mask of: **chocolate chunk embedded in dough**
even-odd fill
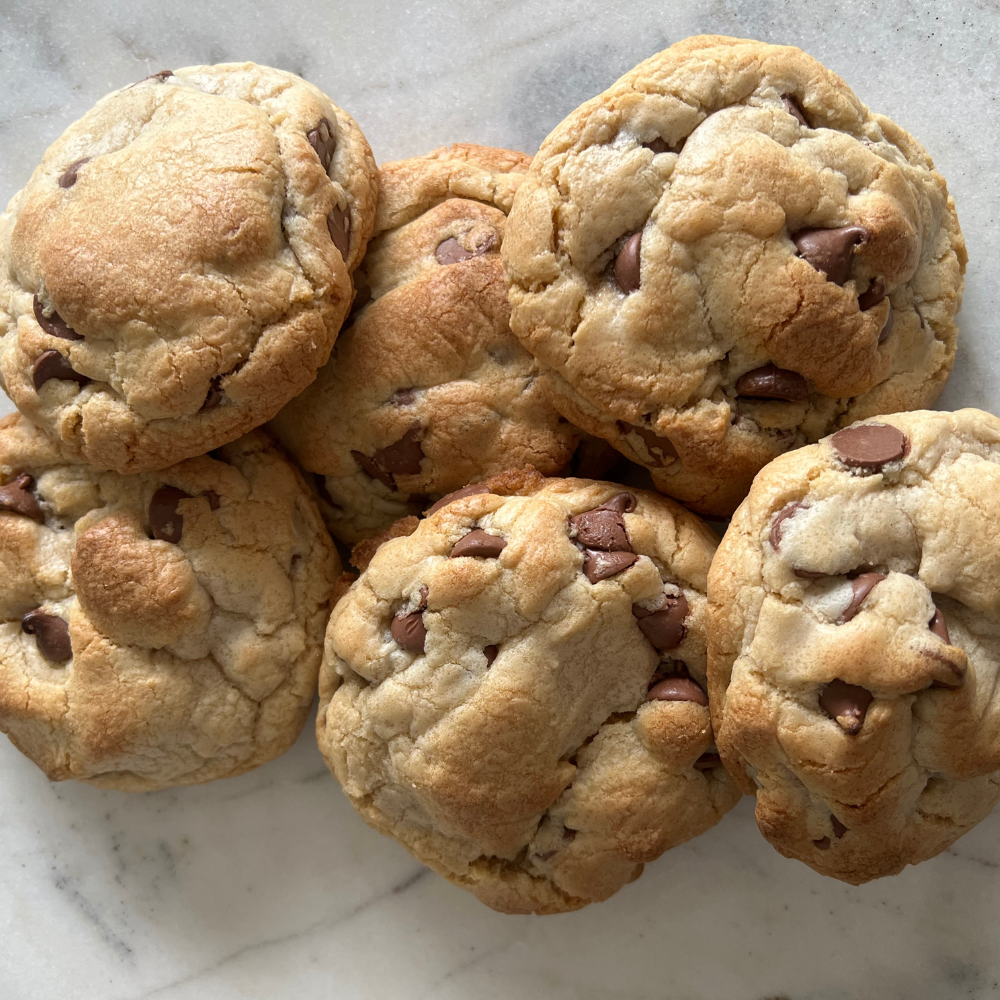
[[[884,574],[873,572],[858,575],[852,582],[852,597],[848,606],[841,616],[840,623],[847,623],[856,616],[869,593],[875,586],[886,578]]]
[[[41,302],[36,294],[33,300],[33,312],[36,320],[46,333],[57,338],[75,341],[83,340],[85,338],[67,325],[57,312],[53,312],[50,316],[45,316]]]
[[[423,622],[421,610],[394,616],[390,628],[390,632],[397,643],[403,648],[412,652],[423,653],[427,631]]]
[[[772,363],[745,373],[737,381],[735,386],[737,394],[744,397],[790,401],[803,401],[808,399],[809,391],[805,378],[799,373],[779,368]]]
[[[48,660],[58,663],[67,662],[73,656],[68,624],[62,617],[37,609],[26,613],[21,620],[21,626],[24,633],[35,635],[38,651]]]
[[[798,511],[807,509],[808,505],[798,501],[793,501],[781,509],[775,516],[771,526],[769,537],[770,543],[772,547],[776,552],[780,550],[780,545],[784,522],[795,515]]]
[[[420,427],[411,427],[402,438],[390,445],[376,452],[373,458],[376,463],[389,474],[397,474],[416,475],[421,472],[421,460],[425,457],[418,437]]]
[[[630,236],[621,248],[614,261],[614,274],[617,285],[623,293],[628,294],[640,288],[640,256],[642,233],[638,232]]]
[[[861,730],[868,707],[873,699],[873,695],[863,687],[849,684],[839,679],[835,679],[825,686],[819,696],[819,706],[848,733],[854,735]]]
[[[148,513],[150,530],[154,538],[176,544],[181,541],[184,517],[178,513],[177,506],[181,500],[189,499],[190,495],[180,489],[169,486],[161,486],[154,494],[151,500]]]
[[[607,552],[592,550],[585,550],[585,556],[583,570],[589,581],[595,583],[618,574],[632,565],[637,561],[638,557],[635,553],[619,551]]]
[[[307,133],[307,138],[317,154],[325,171],[329,170],[337,144],[336,136],[328,119],[322,118],[316,126]]]
[[[670,701],[693,702],[704,706],[708,706],[708,699],[705,693],[697,683],[690,678],[679,675],[667,676],[648,690],[645,701]]]
[[[792,96],[787,94],[782,96],[782,102],[787,112],[795,118],[802,126],[809,127],[809,123],[805,116],[804,112],[797,100]]]
[[[935,607],[934,613],[931,618],[928,624],[929,630],[947,644],[951,646],[950,638],[945,618],[940,609]]]
[[[828,280],[843,286],[850,274],[851,262],[855,247],[868,241],[871,237],[871,232],[864,226],[850,225],[833,229],[815,228],[804,229],[794,234],[792,238],[801,256],[816,269],[826,274]]]
[[[44,522],[44,516],[40,506],[34,494],[30,491],[34,481],[30,475],[22,474],[5,486],[0,487],[0,511],[9,511],[16,514],[28,517],[40,524]]]
[[[455,544],[450,554],[451,559],[463,556],[485,558],[494,558],[500,554],[506,546],[506,541],[500,536],[491,534],[484,530],[476,528],[469,532]]]
[[[72,367],[68,359],[59,352],[54,350],[49,350],[42,353],[36,360],[33,367],[33,385],[37,392],[48,381],[52,379],[78,382],[81,387],[90,383],[90,378],[75,371]]]
[[[92,159],[88,156],[71,163],[57,181],[60,188],[67,189],[73,186],[76,182],[79,169]]]
[[[585,548],[606,551],[632,551],[625,529],[622,515],[615,510],[598,508],[570,517],[569,521],[570,527],[575,530],[575,541]]]
[[[458,500],[468,496],[481,494],[490,492],[486,484],[471,484],[453,492],[445,495],[438,500],[429,508],[425,512],[425,516],[431,516],[444,507]]]
[[[689,605],[683,593],[676,595],[664,595],[662,608],[654,611],[650,611],[637,604],[632,605],[632,613],[636,617],[639,628],[656,649],[662,651],[672,650],[682,643],[686,634],[685,621],[689,612]]]
[[[348,212],[335,205],[327,217],[327,226],[331,239],[345,261],[348,255],[350,243],[351,220]]]
[[[907,450],[907,439],[897,428],[884,424],[871,423],[845,429],[838,432],[830,438],[830,444],[838,458],[847,466],[868,472],[877,472],[887,463],[903,458]]]

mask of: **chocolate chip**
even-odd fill
[[[429,508],[424,513],[427,517],[431,516],[444,507],[458,500],[468,496],[476,495],[491,492],[485,484],[479,483],[469,485],[445,495],[438,500]]]
[[[386,472],[371,458],[355,450],[351,450],[351,455],[369,477],[380,481],[389,489],[394,491],[396,489],[395,482],[392,476]]]
[[[496,558],[506,546],[506,541],[500,536],[491,534],[482,529],[477,528],[469,532],[455,544],[450,554],[450,559],[464,556],[484,558]]]
[[[162,486],[154,493],[149,506],[148,515],[151,533],[153,538],[176,544],[181,540],[184,518],[177,510],[178,503],[182,500],[191,498],[189,494],[173,486]]]
[[[570,517],[569,525],[575,532],[575,541],[585,548],[606,551],[632,551],[625,529],[622,515],[615,510],[598,508]]]
[[[411,427],[401,439],[375,453],[374,459],[388,474],[397,474],[416,475],[421,472],[421,461],[424,456],[418,437],[421,429],[417,427]]]
[[[886,575],[876,572],[861,574],[852,580],[852,597],[850,603],[839,619],[839,623],[846,623],[853,619],[859,611],[862,604],[872,589],[880,582],[886,579]]]
[[[637,604],[632,604],[632,613],[637,619],[638,627],[656,649],[660,651],[666,651],[674,649],[682,643],[686,634],[685,621],[689,612],[689,606],[685,596],[681,593],[676,595],[667,594],[663,595],[661,608],[651,611]]]
[[[886,424],[872,423],[844,429],[834,434],[830,439],[830,444],[837,456],[845,465],[869,473],[878,472],[886,463],[902,459],[907,452],[908,444],[906,437],[896,428]]]
[[[621,492],[612,497],[611,499],[600,506],[597,510],[607,510],[614,511],[620,514],[628,513],[634,511],[637,506],[637,500],[635,496],[628,492]]]
[[[873,695],[863,687],[849,684],[839,679],[835,679],[825,686],[819,696],[819,704],[829,717],[835,720],[844,730],[853,735],[860,731],[863,725],[867,709],[873,699]]]
[[[721,759],[718,753],[712,752],[706,752],[699,757],[693,765],[696,770],[703,771],[710,770],[717,766],[721,763]]]
[[[411,388],[397,390],[392,393],[388,400],[390,404],[399,406],[412,404],[416,398],[416,394],[415,389]]]
[[[211,510],[215,510],[219,509],[221,502],[219,495],[213,491],[205,491],[203,495],[205,496],[208,501]]]
[[[499,649],[498,645],[487,645],[483,651],[486,658],[487,667],[491,666],[498,654]]]
[[[585,550],[585,555],[583,571],[592,584],[618,574],[632,565],[637,561],[638,556],[631,552],[617,551],[607,552],[591,550]]]
[[[785,108],[789,114],[796,118],[799,123],[805,127],[809,127],[809,123],[805,116],[804,112],[797,100],[792,96],[787,94],[782,96],[782,101]]]
[[[209,389],[201,409],[203,411],[214,409],[221,403],[224,398],[224,393],[220,386],[221,376],[216,376],[211,380]]]
[[[736,392],[741,396],[753,398],[793,401],[803,401],[808,399],[809,393],[807,383],[803,376],[796,372],[779,368],[771,363],[743,374],[736,382]]]
[[[619,288],[623,293],[628,294],[640,288],[640,257],[642,233],[638,232],[631,235],[625,242],[616,256],[613,269],[616,282]]]
[[[53,379],[77,382],[81,387],[90,383],[90,378],[75,371],[68,360],[60,352],[53,350],[46,350],[36,360],[33,367],[33,383],[37,392],[48,380]]]
[[[828,850],[830,846],[831,842],[829,837],[824,837],[820,839],[813,842],[817,849],[822,850]]]
[[[836,838],[841,839],[847,831],[848,829],[836,816],[831,814],[830,818],[833,830]]]
[[[883,301],[886,295],[886,290],[882,277],[876,277],[871,282],[868,289],[858,297],[858,303],[860,311],[866,311]]]
[[[307,133],[307,138],[314,149],[325,171],[329,170],[337,144],[336,136],[328,119],[322,118],[316,126]]]
[[[654,432],[646,428],[618,421],[616,426],[619,432],[626,436],[631,433],[638,435],[643,441],[650,456],[649,461],[660,466],[665,465],[668,461],[679,457],[676,449],[669,439],[657,436]]]
[[[21,626],[24,633],[35,635],[37,647],[42,656],[53,662],[61,663],[70,660],[73,654],[67,621],[58,616],[35,608],[21,618]]]
[[[168,78],[174,75],[173,70],[166,69],[157,72],[146,77],[139,81],[139,83],[149,81],[163,82]]]
[[[327,226],[331,239],[345,261],[348,255],[350,243],[351,220],[348,212],[335,205],[327,217]]]
[[[45,316],[42,305],[36,293],[33,300],[33,312],[36,320],[45,332],[51,336],[72,341],[78,341],[84,338],[65,323],[55,310],[50,316]]]
[[[91,157],[87,156],[80,159],[71,164],[58,179],[58,185],[62,188],[67,189],[73,186],[76,182],[79,169],[85,164],[90,161]]]
[[[665,140],[660,137],[657,137],[652,140],[642,144],[644,147],[649,149],[655,154],[660,154],[672,151]]]
[[[424,625],[421,612],[414,612],[395,616],[390,626],[390,631],[394,639],[403,649],[414,652],[423,653],[427,631]]]
[[[703,706],[708,706],[708,698],[699,685],[690,678],[679,675],[675,675],[664,678],[648,690],[645,701],[670,701],[693,702]]]
[[[800,510],[807,509],[809,506],[799,501],[793,501],[781,509],[775,517],[772,523],[769,536],[771,546],[776,552],[780,550],[780,544],[784,521],[793,516]]]
[[[13,481],[5,486],[0,487],[0,511],[7,511],[30,518],[40,524],[44,522],[44,515],[36,498],[30,491],[34,481],[30,475],[20,474]]]
[[[850,225],[842,227],[829,229],[823,228],[803,229],[791,236],[801,256],[816,269],[825,273],[828,279],[839,285],[843,285],[849,277],[852,257],[855,247],[868,241],[872,235],[867,228],[857,225]]]
[[[451,265],[471,258],[475,255],[461,246],[456,238],[452,237],[441,242],[437,247],[434,254],[441,265]]]
[[[894,311],[890,302],[885,324],[883,326],[878,339],[878,344],[882,344],[890,335],[893,329],[894,317]]]
[[[934,612],[928,624],[929,630],[943,641],[946,645],[951,645],[950,638],[945,618],[940,610],[936,606]]]

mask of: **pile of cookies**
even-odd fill
[[[240,774],[283,753],[298,737],[318,689],[317,743],[359,814],[447,878],[502,912],[562,913],[611,896],[664,851],[709,829],[745,794],[756,796],[758,826],[780,852],[855,884],[934,856],[986,815],[1000,796],[1000,716],[993,699],[1000,653],[1000,420],[980,411],[927,412],[953,366],[966,253],[952,200],[926,152],[896,124],[867,110],[840,79],[796,48],[703,35],[651,57],[557,125],[535,156],[463,144],[378,168],[356,122],[315,87],[288,73],[247,63],[164,71],[108,96],[61,136],[0,219],[0,381],[20,412],[0,422],[0,728],[50,776],[136,792]],[[731,519],[723,540],[698,515]]]

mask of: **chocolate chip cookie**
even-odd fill
[[[510,913],[556,913],[606,898],[640,874],[643,863],[710,828],[740,797],[715,753],[705,687],[704,589],[716,538],[696,517],[656,494],[581,479],[544,479],[533,472],[506,473],[442,499],[428,518],[382,546],[331,616],[320,681],[319,747],[356,808],[372,827],[401,841],[416,857],[493,908]]]
[[[644,62],[567,118],[544,142],[515,198],[502,251],[511,280],[512,328],[545,369],[545,381],[563,415],[649,468],[659,489],[708,514],[729,515],[746,493],[754,474],[773,457],[867,416],[928,405],[940,390],[953,364],[966,251],[946,184],[923,149],[896,124],[864,107],[843,81],[799,49],[704,35],[681,42]]]
[[[362,257],[374,218],[377,185],[374,164],[367,142],[354,121],[315,87],[286,72],[246,63],[166,71],[106,97],[51,146],[25,188],[14,197],[0,221],[0,381],[18,408],[59,442],[66,457],[125,473],[160,469],[218,446],[265,422],[312,381],[327,358],[352,299],[351,273]]]
[[[237,775],[280,755],[294,742],[304,723],[314,694],[330,594],[340,563],[302,478],[262,432],[256,431],[208,456],[188,460],[160,473],[127,476],[65,461],[52,441],[19,414],[0,420],[0,729],[53,780],[76,778],[104,787],[138,791]]]
[[[996,690],[1000,651],[1000,419],[976,409],[951,413],[921,411],[873,418],[774,461],[759,474],[721,544],[709,577],[709,689],[718,744],[724,761],[745,792],[756,795],[756,818],[763,833],[782,854],[801,860],[819,872],[858,884],[935,856],[985,816],[1000,797],[1000,742]]]
[[[531,160],[519,153],[463,144],[383,167],[379,174],[380,198],[373,241],[357,276],[359,297],[352,323],[342,332],[330,361],[310,388],[286,406],[272,426],[303,467],[316,475],[328,526],[341,539],[352,542],[383,530],[399,517],[420,513],[434,498],[504,469],[532,464],[543,474],[555,474],[567,463],[577,443],[575,431],[551,406],[536,379],[537,365],[511,333],[505,278],[499,255],[510,201]]]

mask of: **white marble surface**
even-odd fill
[[[935,861],[861,889],[840,885],[776,854],[756,832],[748,799],[709,834],[665,856],[609,902],[568,916],[541,918],[499,916],[419,866],[402,848],[365,828],[327,775],[308,728],[292,753],[252,774],[207,786],[134,797],[48,781],[4,741],[0,745],[0,1000],[276,1000],[280,998],[495,1000],[792,1000],[985,998],[1000,995],[1000,815],[994,815]],[[686,34],[709,31],[798,43],[843,75],[866,102],[905,125],[928,147],[955,194],[971,254],[958,364],[941,406],[992,405],[1000,380],[992,321],[997,310],[1000,117],[996,69],[1000,6],[992,0],[952,7],[941,3],[782,0],[470,2],[266,0],[229,4],[208,0],[97,2],[0,0],[0,197],[6,199],[24,182],[47,144],[103,93],[157,70],[192,63],[248,58],[303,73],[356,116],[380,160],[408,156],[450,141],[476,141],[532,150],[560,117],[640,60]]]

